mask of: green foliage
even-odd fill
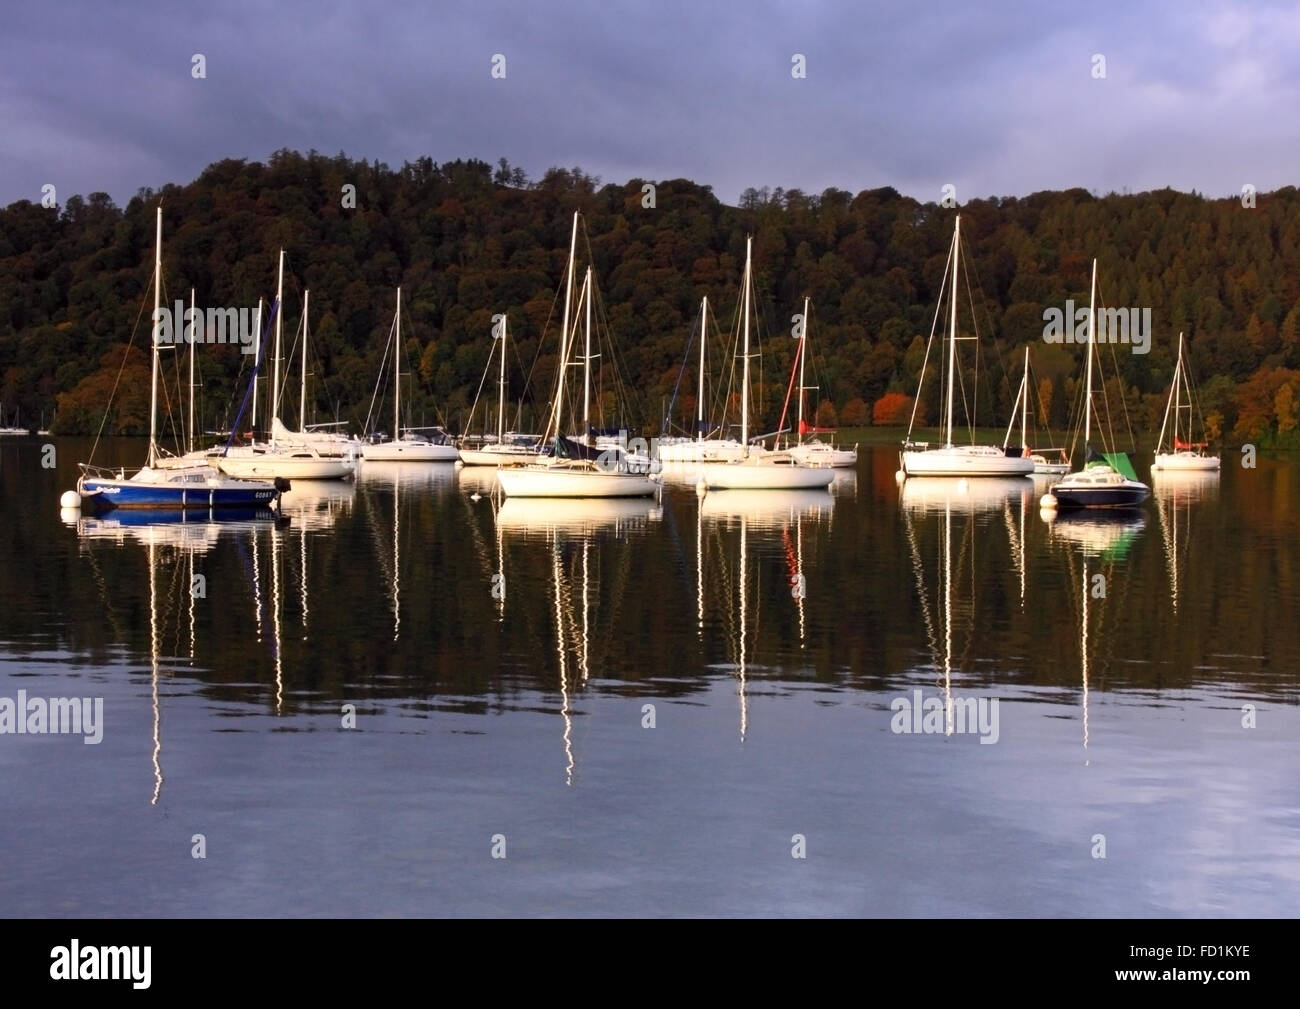
[[[566,258],[570,214],[581,209],[624,379],[639,396],[639,424],[655,424],[671,392],[701,295],[708,294],[724,331],[735,308],[746,234],[754,234],[765,412],[755,428],[776,422],[792,351],[783,337],[805,294],[813,299],[820,402],[862,423],[886,393],[917,394],[916,382],[942,281],[954,212],[882,189],[859,192],[749,189],[735,207],[722,204],[708,188],[680,179],[656,182],[655,207],[643,207],[642,179],[607,185],[577,169],[553,168],[534,183],[507,162],[417,160],[400,166],[282,150],[262,162],[216,161],[189,185],[139,192],[123,210],[102,193],[70,198],[60,211],[21,201],[0,211],[0,403],[34,420],[60,402],[59,429],[92,432],[100,416],[105,355],[129,341],[146,348],[154,205],[164,198],[166,303],[197,289],[199,306],[250,306],[273,295],[277,249],[288,250],[287,332],[295,322],[303,288],[312,290],[316,419],[364,419],[391,319],[393,288],[402,284],[407,316],[405,368],[416,375],[410,403],[416,421],[463,426],[488,353],[492,313],[509,312],[513,343],[509,397],[519,403],[530,371],[533,398],[524,415],[541,415],[556,361],[555,293]],[[1257,208],[1169,191],[1097,198],[1081,190],[972,201],[961,208],[975,312],[962,305],[962,330],[984,335],[977,403],[980,423],[1002,424],[1018,381],[1016,347],[1031,344],[1037,378],[1049,381],[1051,423],[1063,422],[1078,366],[1078,347],[1047,347],[1041,341],[1043,309],[1086,300],[1091,256],[1098,255],[1105,305],[1151,307],[1155,331],[1151,355],[1122,355],[1123,401],[1147,424],[1167,386],[1178,329],[1186,330],[1196,375],[1228,433],[1242,410],[1230,392],[1259,370],[1300,366],[1300,197],[1288,188],[1259,197]],[[203,427],[232,422],[250,360],[201,346]],[[1279,403],[1251,400],[1249,425],[1288,423],[1295,411],[1287,392]],[[921,391],[924,412],[936,417],[936,383]],[[118,426],[136,427],[133,404],[120,410]],[[355,186],[355,208],[345,205],[344,186]]]

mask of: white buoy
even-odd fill
[[[697,496],[703,497],[707,492],[707,484],[702,476],[696,483],[695,488]]]
[[[470,499],[475,502],[481,500],[482,495],[476,491],[470,495]]]
[[[895,476],[896,483],[901,484],[903,483],[906,477],[906,474],[904,470],[900,469],[901,470],[896,471]]]
[[[81,498],[78,492],[74,490],[70,490],[63,493],[60,499],[60,507],[67,509],[74,509],[81,507]]]
[[[1049,492],[1044,494],[1040,500],[1040,509],[1047,511],[1055,511],[1058,504],[1057,498]]]

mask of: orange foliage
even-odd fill
[[[914,401],[912,397],[899,393],[887,393],[874,403],[872,410],[872,424],[879,426],[897,426],[906,424],[910,419]]]

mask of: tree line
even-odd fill
[[[1082,347],[1044,342],[1044,311],[1087,302],[1093,256],[1105,305],[1151,308],[1154,331],[1150,353],[1107,356],[1111,404],[1142,436],[1159,427],[1181,332],[1185,333],[1202,412],[1212,438],[1295,444],[1300,401],[1300,200],[1292,186],[1244,201],[1171,191],[1098,196],[1081,189],[969,200],[957,208],[919,202],[888,188],[845,190],[749,189],[734,207],[685,179],[606,184],[579,169],[552,168],[536,181],[506,162],[416,160],[398,167],[346,157],[281,150],[263,162],[220,160],[190,183],[140,191],[121,209],[104,193],[70,197],[58,208],[20,201],[0,210],[0,422],[53,420],[58,433],[141,433],[148,424],[148,357],[154,206],[164,205],[166,305],[195,291],[199,306],[252,306],[274,296],[277,252],[287,252],[286,334],[297,328],[303,290],[311,289],[309,420],[363,423],[375,396],[398,284],[403,287],[403,360],[413,421],[464,429],[492,347],[493,315],[508,316],[510,419],[525,430],[542,427],[558,363],[557,292],[567,259],[571,213],[583,212],[585,248],[599,285],[603,320],[618,350],[597,362],[602,377],[616,367],[629,393],[608,402],[614,421],[646,434],[659,431],[671,400],[671,424],[681,431],[693,425],[696,361],[686,352],[706,293],[724,334],[734,323],[747,234],[754,237],[757,333],[762,337],[755,431],[776,425],[793,361],[792,319],[808,296],[816,420],[824,424],[907,423],[943,281],[955,214],[960,212],[970,298],[963,289],[958,326],[981,340],[962,347],[963,395],[968,417],[981,427],[1005,425],[1020,379],[1021,348],[1031,347],[1036,422],[1064,429],[1078,398]],[[253,360],[236,347],[200,346],[199,424],[220,431],[234,421]],[[179,418],[185,393],[169,358],[164,413]],[[927,381],[917,413],[930,424],[938,419],[938,383]]]

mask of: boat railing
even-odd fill
[[[125,479],[125,471],[123,467],[108,467],[85,463],[78,463],[78,467],[84,477],[104,479]]]

